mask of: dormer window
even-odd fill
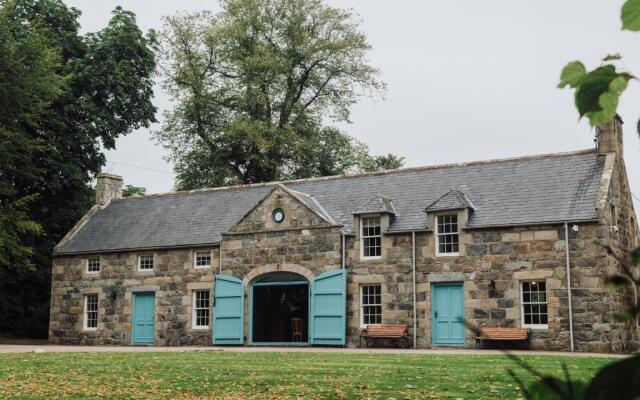
[[[381,228],[381,219],[378,215],[374,217],[361,217],[361,259],[379,259],[381,256],[381,243],[382,239]]]
[[[459,253],[459,241],[458,218],[457,214],[436,215],[436,225],[437,229],[436,236],[436,251],[438,256],[457,256]]]

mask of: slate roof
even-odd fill
[[[593,150],[577,152],[439,166],[400,169],[387,172],[242,186],[156,195],[114,200],[106,207],[97,211],[71,239],[55,250],[57,255],[133,249],[191,246],[218,243],[221,239],[221,234],[227,231],[250,209],[278,184],[283,184],[289,189],[304,194],[305,201],[328,215],[348,232],[352,230],[353,214],[360,205],[380,194],[393,199],[396,214],[391,219],[389,231],[426,230],[425,207],[433,203],[453,188],[462,188],[473,202],[474,208],[466,227],[472,228],[549,223],[565,221],[576,222],[596,219],[596,197],[603,170],[604,158],[598,158]]]
[[[375,197],[370,200],[356,211],[352,213],[353,215],[376,213],[396,214],[396,212],[392,199],[380,195],[376,195]]]
[[[459,190],[453,189],[447,192],[441,197],[437,200],[424,209],[428,212],[432,212],[448,210],[453,210],[469,208],[470,209],[474,209],[473,205],[466,195],[466,194]]]

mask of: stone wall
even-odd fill
[[[204,290],[212,288],[215,273],[218,267],[218,248],[199,248],[150,252],[114,253],[99,255],[101,262],[101,271],[97,274],[86,274],[87,256],[56,257],[53,264],[50,327],[49,338],[52,343],[66,344],[125,345],[131,344],[131,321],[133,292],[155,292],[156,307],[155,344],[168,346],[183,345],[206,345],[212,343],[210,330],[192,329],[192,290]],[[98,293],[99,308],[98,319],[98,329],[94,331],[83,330],[84,295]],[[208,269],[197,269],[193,267],[194,253],[196,251],[212,251],[212,267]],[[154,254],[154,270],[150,272],[138,272],[138,257],[142,254]]]

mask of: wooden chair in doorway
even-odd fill
[[[292,331],[292,341],[295,342],[302,342],[303,340],[302,329],[302,318],[296,317],[292,318],[291,317]]]

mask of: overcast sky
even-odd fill
[[[353,136],[369,145],[373,154],[392,153],[405,156],[407,167],[577,150],[594,147],[593,132],[585,121],[579,122],[570,91],[556,89],[561,68],[569,61],[579,59],[594,68],[606,54],[619,52],[624,55],[624,66],[640,76],[640,34],[620,31],[619,11],[624,0],[531,0],[527,1],[499,0],[397,0],[392,2],[377,0],[328,0],[331,5],[355,10],[363,20],[361,27],[373,48],[370,57],[372,64],[381,69],[381,78],[389,85],[385,99],[364,99],[353,108],[352,123],[340,126]],[[173,185],[172,166],[163,159],[167,152],[151,138],[152,126],[117,140],[117,150],[108,152],[107,171],[124,176],[125,183],[146,187],[149,193],[170,191]],[[217,1],[186,0],[65,0],[67,4],[82,10],[81,22],[83,31],[95,31],[105,27],[112,9],[118,5],[135,12],[141,29],[160,28],[162,16],[184,11],[220,9]],[[622,99],[620,113],[625,122],[625,158],[633,192],[640,198],[640,144],[634,128],[640,113],[640,84],[633,82]],[[157,87],[154,102],[160,111],[170,106],[169,97]]]

